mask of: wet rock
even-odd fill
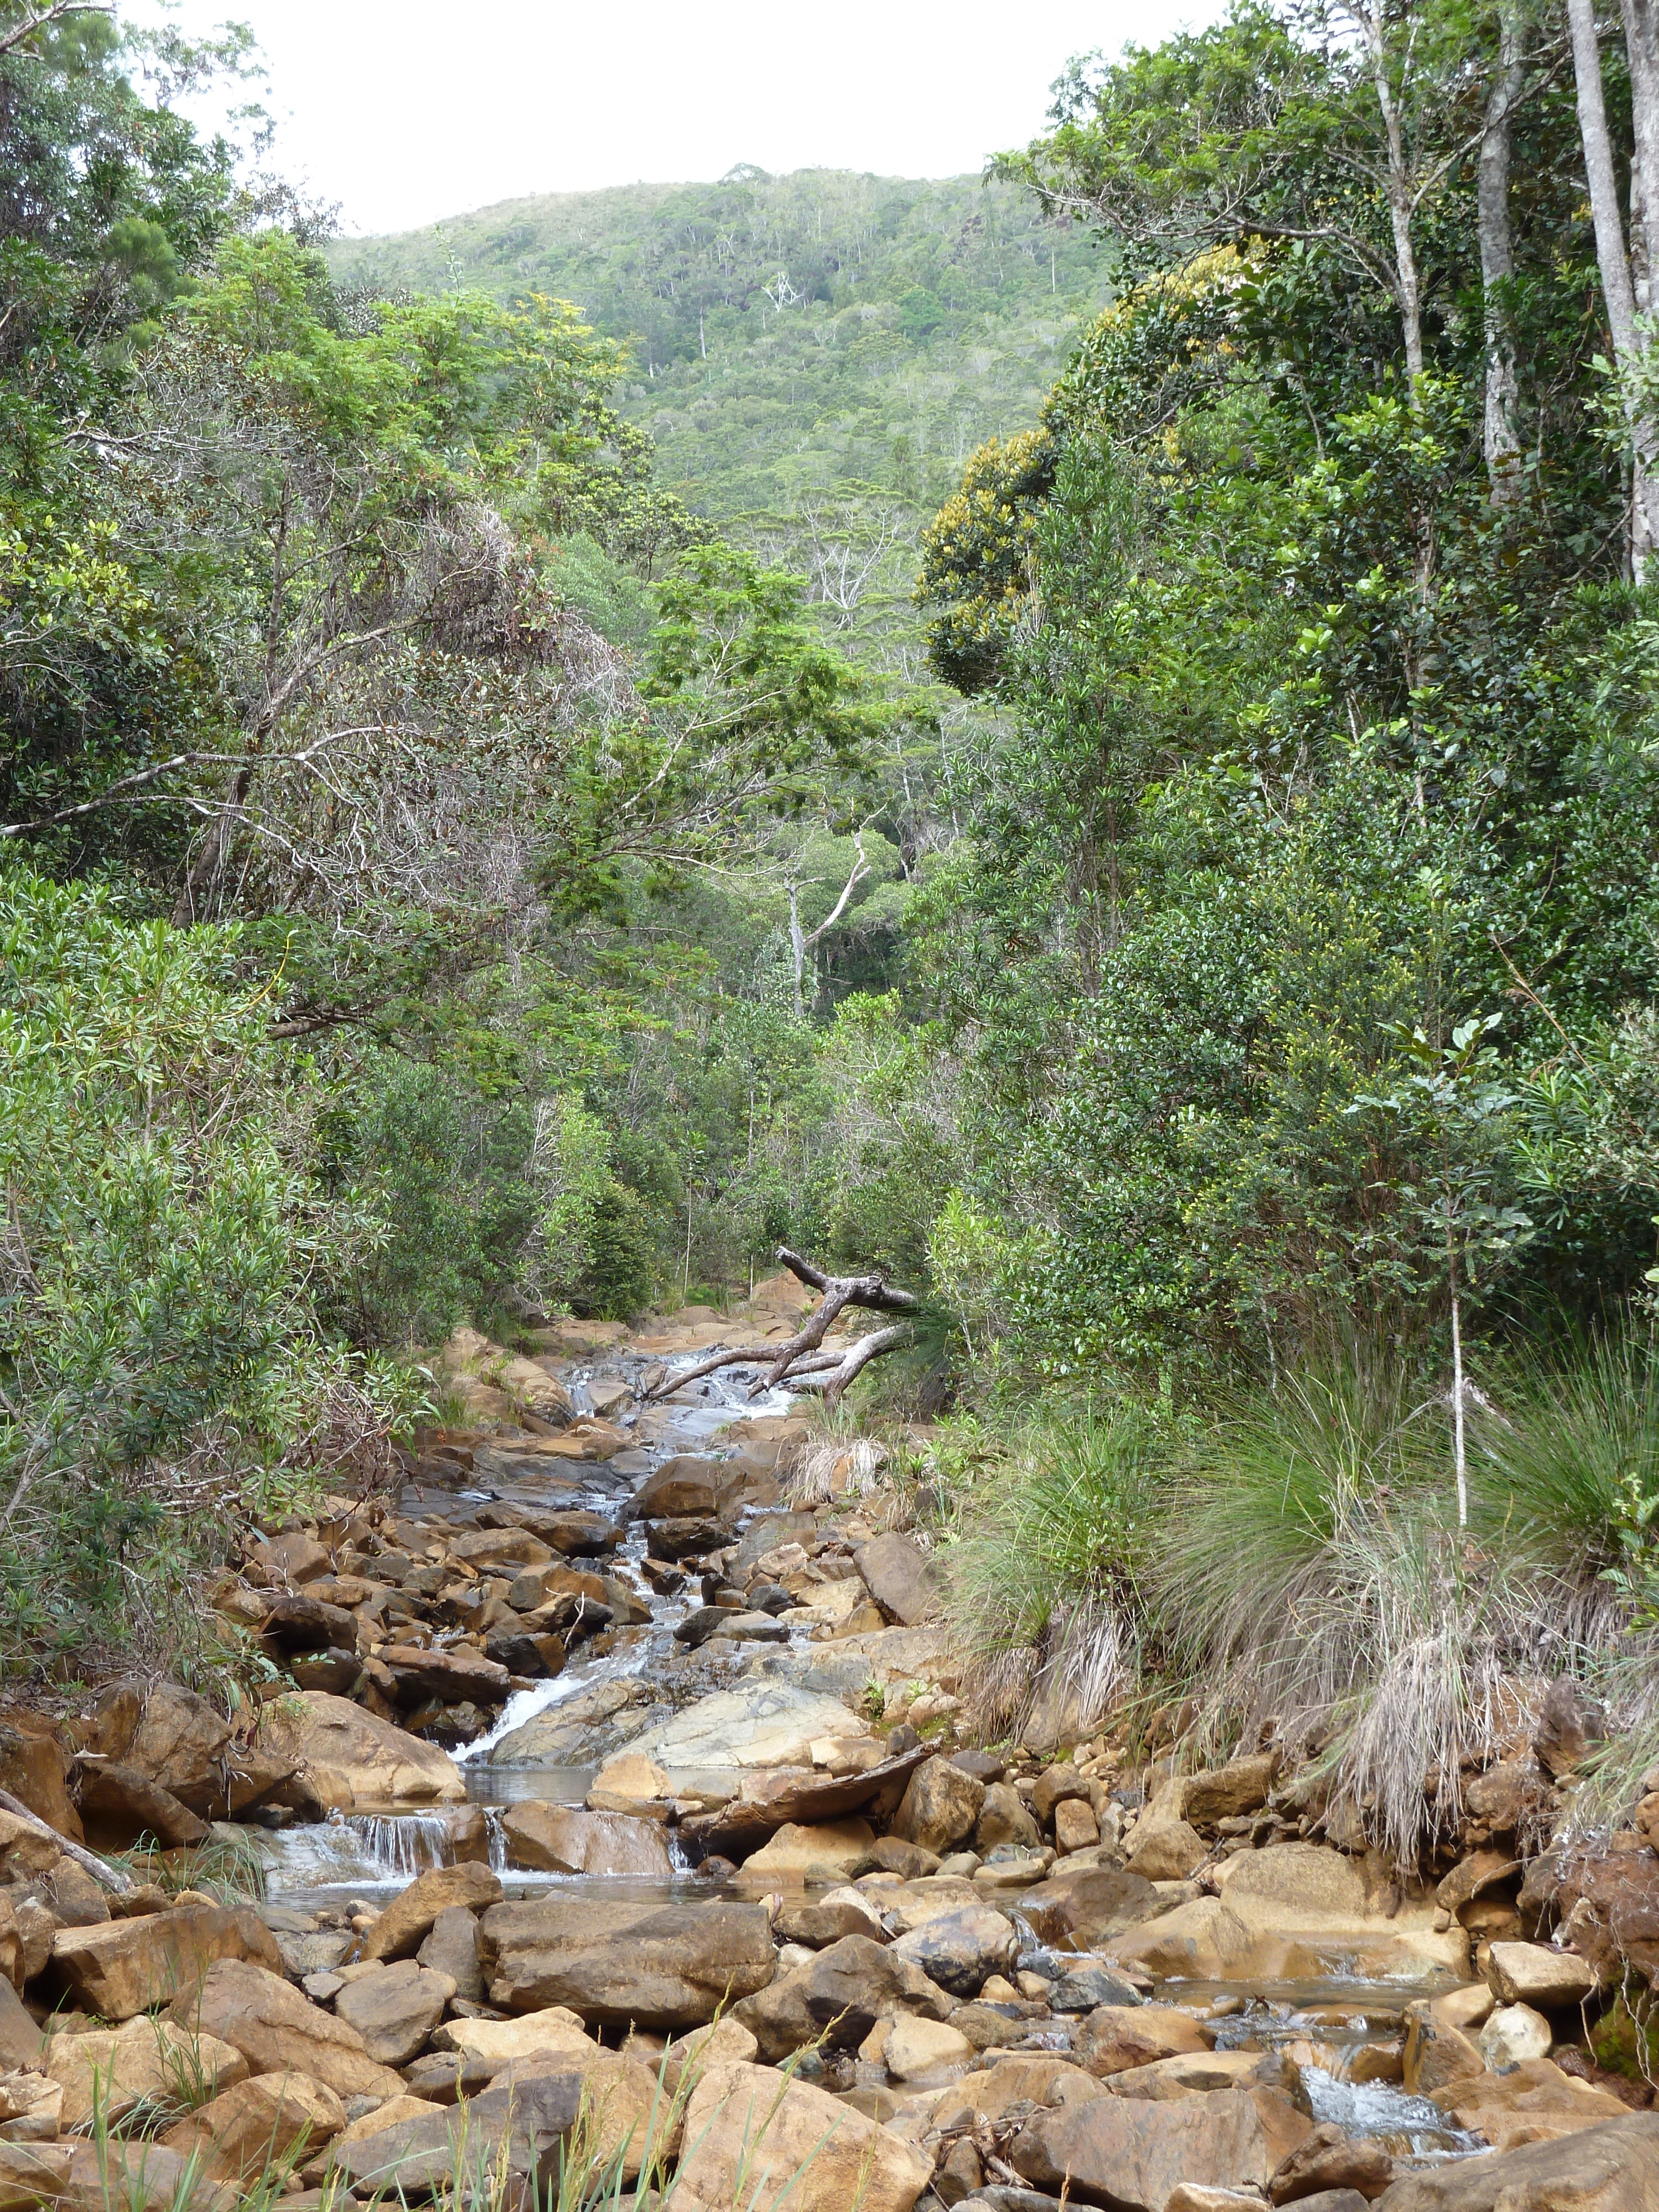
[[[118,2028],[50,2036],[37,2063],[61,2093],[60,2125],[66,2132],[83,2126],[99,2109],[113,2125],[145,2101],[167,2095],[179,2069],[199,2073],[203,2086],[211,2093],[227,2088],[248,2077],[249,2065],[240,2052],[208,2033],[193,2036],[173,2023],[135,2016]]]
[[[1592,1996],[1597,1985],[1597,1976],[1587,1961],[1571,1952],[1557,1951],[1544,1946],[1511,1942],[1493,1942],[1487,1954],[1487,1978],[1495,1994],[1506,2005],[1524,2004],[1547,2010],[1576,2005]]]
[[[960,1998],[975,1997],[988,1975],[1011,1972],[1018,1952],[1018,1936],[1012,1921],[985,1905],[973,1905],[936,1917],[898,1939],[892,1947],[896,1954],[921,1967],[929,1978]]]
[[[1073,2048],[1077,2061],[1097,2078],[1105,2079],[1174,2055],[1205,2053],[1209,2047],[1191,2014],[1176,2008],[1137,2002],[1134,2006],[1108,2005],[1093,2011],[1073,2035]]]
[[[1401,2179],[1377,2202],[1377,2212],[1629,2212],[1659,2203],[1659,2113],[1629,2113],[1561,2140],[1532,2142],[1494,2156],[1468,2160]]]
[[[927,1759],[912,1774],[892,1822],[893,1832],[902,1838],[942,1855],[973,1832],[985,1802],[986,1786],[943,1758],[936,1756]]]
[[[1135,2006],[1142,2001],[1138,1991],[1123,1976],[1097,1961],[1087,1961],[1070,1970],[1050,1986],[1048,2001],[1054,2012],[1071,2014],[1092,2013],[1101,2008]]]
[[[418,2055],[441,2020],[456,1987],[447,1976],[405,1960],[353,1978],[340,1991],[335,2000],[335,2016],[356,2031],[369,2057],[385,2066],[402,2067]]]
[[[786,2212],[786,2208],[859,2206],[861,2212],[909,2212],[932,2177],[932,2159],[864,2115],[805,2081],[786,2081],[763,2069],[738,2064],[712,2066],[693,2092],[686,2112],[684,2137],[687,2146],[675,2193],[675,2212]],[[805,2191],[799,2177],[810,2175]]]
[[[775,1957],[765,1909],[758,1905],[726,1902],[691,1906],[540,1900],[496,1905],[483,1917],[484,1936],[497,1953],[491,1987],[491,2001],[517,2013],[566,2004],[588,2021],[676,2030],[705,2024],[720,2008],[764,1987],[775,1972]]]
[[[1484,2061],[1472,2036],[1438,2013],[1432,2004],[1419,2001],[1406,2007],[1406,2038],[1403,2056],[1403,2077],[1406,2088],[1413,2094],[1430,2095],[1458,2080],[1484,2073]]]
[[[556,2173],[560,2148],[576,2122],[582,2101],[582,2078],[574,2072],[516,2079],[509,2086],[483,2090],[459,2109],[406,2119],[352,2141],[337,2142],[329,2161],[337,2180],[359,2196],[414,2198],[442,2193],[465,2176],[485,2172],[515,2198],[534,2188],[534,2202],[544,2202]]]
[[[1341,2128],[1329,2122],[1318,2126],[1282,2160],[1267,2180],[1267,2194],[1274,2207],[1303,2203],[1325,2191],[1354,2191],[1366,2202],[1382,2195],[1395,2176],[1395,2161],[1379,2142],[1369,2138],[1349,2139]]]
[[[564,1640],[557,1634],[501,1628],[485,1638],[484,1656],[516,1675],[531,1680],[551,1679],[562,1673],[568,1655]]]
[[[1019,1898],[1019,1910],[1041,1942],[1087,1949],[1156,1917],[1162,1910],[1162,1902],[1151,1881],[1138,1873],[1103,1867],[1070,1869],[1062,1865]]]
[[[52,1946],[53,1965],[86,2009],[106,2020],[119,2021],[170,2002],[219,1961],[252,1961],[280,1975],[284,1964],[272,1936],[252,1911],[208,1906],[191,1906],[88,1927],[60,1929]]]
[[[666,1880],[673,1869],[660,1824],[615,1813],[590,1811],[541,1801],[524,1801],[504,1810],[500,1826],[514,1865],[531,1869],[599,1875],[634,1875]]]
[[[473,2003],[483,2000],[485,1990],[481,1932],[475,1915],[464,1906],[455,1905],[440,1911],[416,1955],[419,1965],[447,1977],[454,1985],[456,1997]]]
[[[167,2149],[195,2161],[210,2181],[229,2183],[257,2180],[268,2168],[336,2136],[346,2125],[346,2112],[339,2098],[321,2084],[298,2075],[251,2076],[197,2108],[159,2138]]]
[[[277,1798],[318,1819],[333,1809],[414,1808],[465,1802],[465,1785],[453,1759],[438,1746],[424,1742],[346,1700],[319,1692],[300,1692],[264,1708],[259,1741],[263,1750],[297,1771],[293,1780],[276,1790]]]
[[[878,1607],[888,1618],[908,1627],[921,1624],[937,1610],[939,1600],[939,1576],[931,1560],[908,1535],[888,1532],[858,1548],[854,1553],[854,1564]]]
[[[459,1905],[470,1911],[498,1904],[502,1893],[501,1881],[488,1866],[473,1861],[427,1870],[387,1905],[364,1937],[362,1956],[367,1960],[391,1960],[412,1957],[441,1912]]]
[[[198,1987],[186,1988],[175,1998],[168,2017],[188,2031],[203,2031],[240,2051],[253,2074],[304,2074],[347,2099],[359,2094],[382,2097],[401,2094],[404,2085],[395,2073],[370,2058],[359,2035],[346,2023],[309,2002],[284,1980],[253,1964],[222,1960],[209,1967]]]
[[[731,1534],[724,1523],[714,1519],[688,1517],[653,1521],[647,1528],[646,1543],[647,1555],[655,1559],[678,1562],[721,1548]]]
[[[734,2015],[756,2035],[763,2057],[775,2063],[825,2035],[828,2048],[857,2050],[881,2013],[915,2013],[935,2021],[949,2017],[950,1999],[920,1968],[866,1936],[847,1936],[733,2008]]]

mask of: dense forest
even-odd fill
[[[999,156],[986,184],[757,174],[492,209],[421,240],[331,243],[312,211],[181,118],[178,94],[238,54],[135,38],[94,11],[0,8],[5,308],[0,328],[5,1285],[1,1354],[8,1666],[82,1666],[100,1637],[162,1633],[133,1585],[186,1587],[201,1502],[366,1457],[433,1398],[422,1355],[464,1318],[501,1336],[550,1311],[617,1316],[745,1290],[780,1240],[904,1281],[924,1299],[912,1350],[866,1378],[865,1418],[936,1421],[921,1462],[962,1491],[962,1617],[1013,1710],[1039,1674],[1218,1684],[1217,1711],[1339,1709],[1450,1652],[1412,1791],[1521,1649],[1651,1710],[1659,1402],[1649,1354],[1659,1197],[1659,757],[1650,550],[1659,520],[1649,273],[1659,252],[1659,54],[1646,15],[1414,0],[1358,11],[1239,3],[1213,29],[1073,66],[1042,140]]]

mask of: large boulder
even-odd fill
[[[1286,2100],[1263,2091],[1226,2090],[1188,2094],[1167,2102],[1106,2097],[1038,2114],[1015,2139],[1008,2156],[1015,2169],[1037,2190],[1112,2208],[1112,2212],[1161,2212],[1178,2183],[1222,2186],[1267,2183],[1282,2159],[1310,2129]]]
[[[1505,2005],[1522,2003],[1545,2010],[1577,2005],[1592,1995],[1597,1985],[1597,1975],[1587,1961],[1571,1952],[1559,1952],[1544,1946],[1516,1942],[1493,1942],[1488,1954],[1487,1978],[1498,1998]]]
[[[404,2088],[397,2074],[369,2057],[361,2037],[348,2023],[313,2005],[278,1976],[245,1961],[223,1960],[210,1966],[199,1986],[184,1990],[174,2000],[168,2016],[189,2032],[204,2032],[241,2051],[253,2074],[301,2074],[322,2083],[343,2098],[396,2096]]]
[[[68,1784],[73,1759],[53,1721],[26,1706],[0,1702],[0,1787],[58,1833],[76,1841],[84,1840],[82,1823]]]
[[[921,1967],[931,1980],[959,1997],[975,1997],[988,1976],[1012,1972],[1020,1948],[1017,1930],[1007,1917],[987,1905],[975,1905],[939,1915],[899,1938],[892,1946],[894,1954]]]
[[[173,2023],[135,2016],[118,2029],[94,2029],[75,2034],[58,2033],[47,2038],[36,2063],[63,2094],[58,2125],[65,2132],[81,2128],[100,2110],[112,2125],[147,2100],[165,2099],[183,2071],[211,2095],[247,2078],[249,2068],[240,2051],[208,2033],[194,2036]]]
[[[270,2166],[282,2164],[337,2136],[346,2125],[346,2110],[338,2097],[324,2085],[299,2075],[270,2075],[247,2078],[191,2112],[160,2138],[167,2148],[198,2161],[199,2169],[211,2181],[236,2184],[257,2181]]]
[[[509,1693],[511,1678],[505,1666],[465,1645],[451,1650],[424,1649],[408,1645],[386,1645],[377,1656],[392,1672],[399,1704],[410,1710],[434,1699],[450,1705],[471,1702],[483,1705],[501,1705]]]
[[[515,2013],[566,2004],[590,2022],[678,2030],[706,2024],[721,2008],[764,1987],[773,1978],[776,1960],[766,1911],[758,1905],[722,1902],[698,1906],[545,1899],[496,1905],[483,1917],[484,1936],[497,1954],[490,1987],[493,2002]]]
[[[167,1849],[186,1848],[201,1843],[210,1832],[209,1826],[170,1791],[123,1762],[99,1760],[84,1765],[81,1784],[81,1809],[86,1832],[96,1846],[106,1850],[130,1850],[145,1837]]]
[[[1018,1900],[1020,1912],[1041,1942],[1091,1950],[1108,1939],[1158,1916],[1163,1901],[1150,1878],[1105,1866],[1068,1869],[1062,1866],[1047,1879],[1024,1892]]]
[[[335,2016],[356,2031],[370,2058],[392,2068],[403,2067],[419,2054],[442,2019],[455,1987],[447,1977],[407,1960],[356,1975],[339,1990],[335,1999]]]
[[[268,1799],[292,1774],[298,1761],[266,1730],[252,1746],[242,1741],[208,1700],[173,1682],[150,1683],[128,1679],[111,1686],[100,1694],[80,1747],[106,1761],[116,1762],[164,1790],[200,1819],[232,1819]]]
[[[250,1961],[280,1975],[283,1963],[275,1940],[258,1917],[250,1910],[194,1905],[168,1911],[59,1930],[52,1942],[52,1963],[85,2008],[107,2021],[124,2021],[141,2012],[169,2003],[182,1990],[192,1990],[216,1961]]]
[[[633,1494],[625,1509],[625,1517],[630,1521],[697,1517],[717,1518],[736,1491],[740,1471],[714,1459],[684,1454],[672,1457],[656,1468]]]
[[[509,2065],[590,2053],[599,2047],[579,2016],[568,2008],[560,2006],[507,2020],[459,2019],[448,2022],[434,2039],[441,2047],[477,2059],[495,2073]]]
[[[1097,2008],[1080,2026],[1072,2039],[1074,2057],[1094,2077],[1105,2079],[1176,2056],[1200,2054],[1210,2048],[1192,2015],[1180,2008],[1138,2003],[1131,2005],[1109,2004]]]
[[[469,2002],[483,2002],[485,1987],[482,1932],[476,1916],[464,1906],[455,1905],[440,1911],[416,1954],[418,1964],[449,1978],[458,1997]]]
[[[859,1817],[809,1826],[789,1823],[777,1828],[763,1848],[747,1859],[742,1869],[743,1887],[751,1891],[758,1886],[799,1885],[811,1881],[836,1884],[844,1881],[868,1865],[876,1836],[869,1823]]]
[[[854,2206],[861,2212],[909,2212],[932,2177],[933,2160],[910,2143],[822,2090],[750,2064],[712,2065],[691,2093],[684,2124],[687,2148],[673,2195],[677,2212],[822,2212]]]
[[[442,1911],[457,1907],[476,1910],[495,1905],[503,1895],[501,1881],[488,1866],[476,1862],[465,1862],[429,1869],[420,1875],[386,1907],[365,1936],[362,1954],[367,1961],[412,1958]]]
[[[762,2057],[773,2063],[823,2037],[830,2047],[856,2051],[881,2014],[905,2013],[939,2021],[950,2016],[952,2001],[920,1967],[866,1936],[854,1935],[832,1944],[807,1962],[733,2007],[733,2015],[756,2036]]]
[[[943,1856],[973,1832],[985,1802],[986,1784],[942,1757],[927,1759],[911,1776],[891,1824],[894,1834]]]
[[[867,1735],[866,1725],[836,1698],[763,1676],[700,1699],[661,1724],[642,1731],[629,1743],[630,1753],[647,1759],[665,1771],[677,1789],[705,1778],[732,1786],[745,1774],[783,1767],[811,1767],[813,1744],[823,1740]]]
[[[514,1866],[534,1870],[668,1878],[672,1868],[659,1823],[615,1813],[588,1811],[550,1802],[532,1800],[515,1803],[504,1810],[500,1826]]]
[[[490,2197],[493,2187],[503,2189],[511,2202],[546,2202],[550,2184],[555,2197],[560,2149],[576,2122],[583,2098],[582,2078],[573,2072],[523,2078],[483,2092],[453,2109],[434,2109],[354,2138],[337,2140],[329,2156],[330,2170],[345,2187],[361,2198],[413,2200],[429,2196]]]
[[[890,1532],[877,1537],[854,1552],[854,1561],[866,1584],[884,1615],[907,1626],[918,1626],[938,1608],[939,1599],[938,1575],[932,1563],[910,1537]]]
[[[1557,2140],[1533,2142],[1497,2154],[1463,2160],[1398,2179],[1376,2202],[1376,2212],[1631,2212],[1659,2203],[1659,2112],[1632,2112]]]
[[[1257,1753],[1232,1760],[1221,1768],[1188,1778],[1183,1793],[1181,1816],[1194,1827],[1211,1827],[1223,1819],[1251,1814],[1266,1804],[1280,1759],[1277,1751]]]
[[[441,1747],[421,1741],[343,1698],[318,1692],[301,1692],[264,1707],[259,1747],[273,1759],[289,1761],[295,1775],[274,1794],[318,1818],[335,1809],[404,1809],[465,1802],[465,1784],[455,1763]]]

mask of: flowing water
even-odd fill
[[[1404,2003],[1427,1992],[1420,1986],[1331,1978],[1300,1983],[1164,1984],[1158,1998],[1182,2004],[1213,2020],[1218,2050],[1283,2051],[1297,2065],[1306,2104],[1316,2119],[1337,2121],[1350,2134],[1378,2137],[1396,2157],[1416,2166],[1433,2164],[1480,2147],[1430,2103],[1385,2081],[1349,2078],[1360,2053],[1397,2039]],[[604,1896],[607,1900],[708,1899],[726,1893],[708,1881],[678,1872],[671,1880],[528,1873],[508,1866],[497,1808],[530,1797],[580,1806],[593,1778],[592,1767],[545,1765],[497,1765],[489,1757],[497,1744],[527,1721],[608,1681],[638,1676],[665,1656],[673,1626],[700,1598],[693,1583],[681,1596],[653,1599],[651,1626],[621,1632],[617,1647],[597,1657],[578,1658],[555,1679],[513,1693],[492,1729],[456,1755],[472,1802],[484,1809],[490,1859],[507,1895]],[[455,1844],[453,1812],[387,1815],[345,1814],[263,1837],[270,1900],[280,1906],[339,1912],[360,1900],[378,1904],[428,1868],[452,1862]],[[781,1389],[749,1401],[747,1371],[730,1369],[704,1380],[687,1403],[655,1407],[645,1465],[706,1445],[720,1428],[735,1418],[787,1411],[792,1400]],[[578,1499],[561,1483],[553,1502],[613,1509],[623,1486],[601,1468]],[[635,1564],[643,1557],[643,1531],[635,1527],[616,1556]],[[1064,2026],[1028,2038],[1026,2048],[1066,2043]],[[1084,1963],[1076,1954],[1048,1954],[1055,1974]],[[573,1376],[579,1406],[590,1370]],[[462,1492],[462,1499],[482,1503],[489,1492]],[[687,1365],[706,1355],[699,1352],[670,1365]]]

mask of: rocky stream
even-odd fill
[[[1572,1714],[1517,1715],[1513,1744],[1468,1790],[1471,1821],[1437,1879],[1406,1886],[1268,1742],[1205,1773],[1131,1754],[1124,1733],[1068,1734],[1064,1710],[991,1751],[973,1739],[927,1539],[866,1444],[824,1443],[781,1392],[750,1398],[755,1369],[730,1368],[665,1400],[651,1394],[733,1329],[696,1309],[648,1334],[566,1323],[529,1360],[463,1334],[445,1352],[469,1425],[422,1436],[397,1496],[331,1501],[321,1518],[256,1532],[215,1595],[283,1669],[252,1727],[236,1728],[176,1684],[125,1682],[63,1722],[8,1710],[0,1757],[0,2205],[229,2207],[279,2160],[292,2212],[376,2199],[529,2202],[584,2153],[633,2199],[682,2212],[851,2212],[1255,2211],[1267,2203],[1341,2212],[1632,2212],[1659,2204],[1659,2118],[1644,2088],[1587,2057],[1584,2025],[1641,1953],[1659,1814],[1597,1870],[1536,1848],[1572,1750]],[[258,1905],[142,1877],[208,1862],[214,1850],[258,1878]],[[758,1288],[744,1327],[787,1335],[805,1295],[785,1277]],[[143,1835],[161,1849],[126,1875],[78,1849],[126,1850]]]

